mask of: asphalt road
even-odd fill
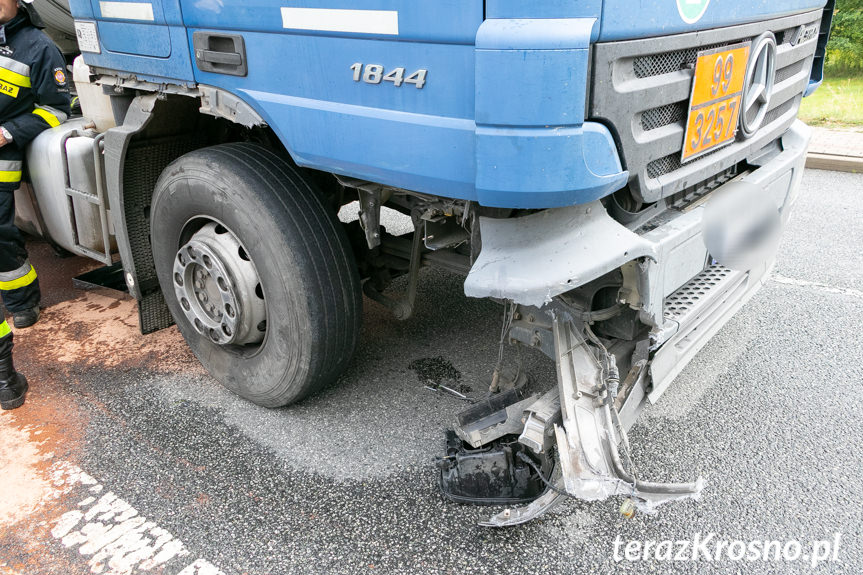
[[[687,367],[657,405],[644,412],[630,434],[642,477],[664,480],[707,479],[703,498],[662,507],[657,514],[622,519],[616,501],[589,503],[569,501],[536,522],[509,530],[489,530],[476,523],[497,510],[447,503],[438,494],[432,458],[441,453],[444,428],[464,403],[424,388],[412,362],[426,358],[473,395],[486,387],[497,352],[500,310],[494,303],[464,298],[459,278],[424,271],[416,318],[400,324],[376,304],[366,299],[362,345],[351,367],[337,384],[299,405],[277,410],[261,409],[230,394],[201,371],[174,329],[144,338],[136,335],[133,303],[101,293],[72,291],[65,282],[69,272],[86,265],[79,260],[58,260],[40,243],[32,248],[50,305],[38,327],[17,334],[16,361],[33,385],[25,408],[0,414],[0,574],[141,573],[523,573],[860,573],[863,568],[863,429],[860,394],[863,377],[863,175],[809,171],[773,277]],[[615,541],[692,540],[714,533],[715,540],[800,542],[807,557],[810,540],[840,540],[833,561],[712,561],[615,560]],[[526,363],[537,382],[553,381],[553,365],[542,357],[529,356]]]

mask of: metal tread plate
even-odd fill
[[[665,319],[677,322],[681,328],[700,316],[703,310],[710,308],[712,302],[740,282],[745,275],[745,272],[737,272],[717,264],[708,267],[665,299],[664,312]]]

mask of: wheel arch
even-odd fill
[[[201,86],[194,91],[178,90],[135,83],[129,86],[115,86],[115,95],[129,104],[121,123],[105,133],[105,174],[112,220],[123,267],[124,277],[129,293],[139,301],[139,321],[141,332],[145,334],[169,327],[174,323],[161,292],[155,270],[149,236],[149,210],[156,182],[164,169],[172,162],[184,154],[219,143],[255,141],[294,161],[290,153],[263,119],[243,100],[234,95],[216,88]],[[142,91],[150,88],[160,88],[160,91]]]

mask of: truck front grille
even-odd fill
[[[593,50],[593,82],[588,114],[591,119],[602,121],[614,127],[625,164],[631,175],[630,188],[647,203],[681,191],[694,181],[701,181],[739,162],[781,135],[793,123],[803,93],[808,83],[822,12],[818,10],[772,20],[699,32],[645,39],[595,44]],[[720,47],[755,38],[766,31],[774,32],[777,42],[777,68],[774,88],[765,119],[759,131],[749,139],[736,141],[690,162],[681,163],[681,154],[695,62],[700,51]]]
[[[644,112],[641,118],[642,128],[645,132],[668,125],[683,122],[686,118],[687,107],[685,103],[681,102],[650,109]]]
[[[649,162],[647,166],[647,174],[649,178],[657,178],[660,176],[674,171],[681,167],[680,154],[671,154]]]
[[[706,50],[723,46],[726,43],[720,43],[702,47],[692,48],[637,57],[633,62],[633,69],[637,78],[646,78],[650,77],[678,71],[694,65],[696,61],[698,52],[702,50]]]

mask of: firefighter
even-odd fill
[[[27,379],[21,374],[15,371],[12,358],[13,336],[5,318],[0,325],[0,407],[4,410],[11,410],[23,405],[28,387]]]
[[[6,309],[12,314],[15,328],[22,328],[32,326],[39,318],[40,292],[36,272],[29,261],[23,237],[14,223],[15,212],[14,191],[20,184],[26,145],[44,130],[61,124],[70,112],[70,99],[64,59],[52,41],[39,30],[45,26],[38,14],[30,3],[16,0],[0,0],[0,293]]]

